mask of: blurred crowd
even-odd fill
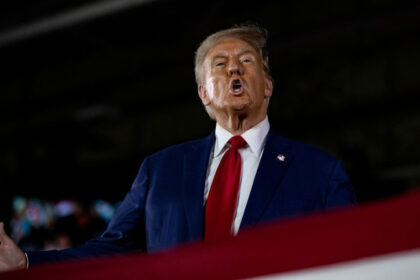
[[[35,198],[26,198],[18,196],[13,199],[13,216],[11,222],[11,237],[24,251],[29,250],[37,250],[64,249],[79,245],[91,238],[98,237],[105,229],[112,217],[119,204],[119,203],[112,204],[102,200],[97,200],[88,204],[73,200],[46,201]]]

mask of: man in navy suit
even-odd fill
[[[206,225],[206,204],[213,188],[213,181],[223,157],[231,147],[230,139],[234,136],[241,136],[245,144],[238,150],[241,161],[240,178],[235,202],[233,219],[229,224],[229,232],[234,235],[246,228],[303,213],[354,204],[355,200],[354,192],[340,161],[316,148],[278,135],[271,129],[267,116],[267,108],[273,89],[273,82],[269,72],[268,57],[265,50],[266,31],[254,26],[242,26],[220,31],[206,38],[196,52],[195,72],[199,95],[208,113],[216,122],[216,129],[208,137],[167,148],[145,159],[130,190],[104,234],[99,238],[91,240],[81,247],[61,251],[31,252],[24,253],[9,239],[0,225],[0,269],[18,268],[40,263],[137,251],[152,252],[203,239]]]

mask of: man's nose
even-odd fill
[[[241,66],[238,62],[234,61],[233,60],[230,64],[229,62],[228,72],[229,70],[229,75],[231,75],[231,76],[235,74],[237,75],[241,75],[243,74],[243,70]]]

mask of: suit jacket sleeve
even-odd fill
[[[27,252],[29,262],[29,266],[43,263],[68,260],[123,253],[145,251],[146,244],[145,240],[144,219],[145,202],[148,188],[149,177],[148,168],[148,161],[145,159],[131,188],[105,231],[100,238],[93,239],[87,242],[83,245],[75,248],[57,251],[58,250]]]
[[[347,205],[351,205],[356,204],[356,198],[355,194],[354,189],[344,169],[340,160],[337,160],[335,166],[334,166],[330,175],[326,199],[325,198],[326,203],[325,208],[333,208]]]

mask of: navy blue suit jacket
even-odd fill
[[[44,262],[105,255],[137,251],[150,252],[158,251],[189,242],[201,240],[203,236],[203,197],[208,163],[215,136],[214,132],[205,138],[170,147],[145,159],[132,186],[107,229],[101,237],[89,241],[81,247],[59,251],[28,252],[29,261],[31,265]],[[340,161],[320,150],[311,146],[279,136],[270,129],[263,153],[241,224],[240,230],[249,227],[290,216],[355,203],[354,191]],[[278,155],[284,155],[284,162],[278,159]]]

